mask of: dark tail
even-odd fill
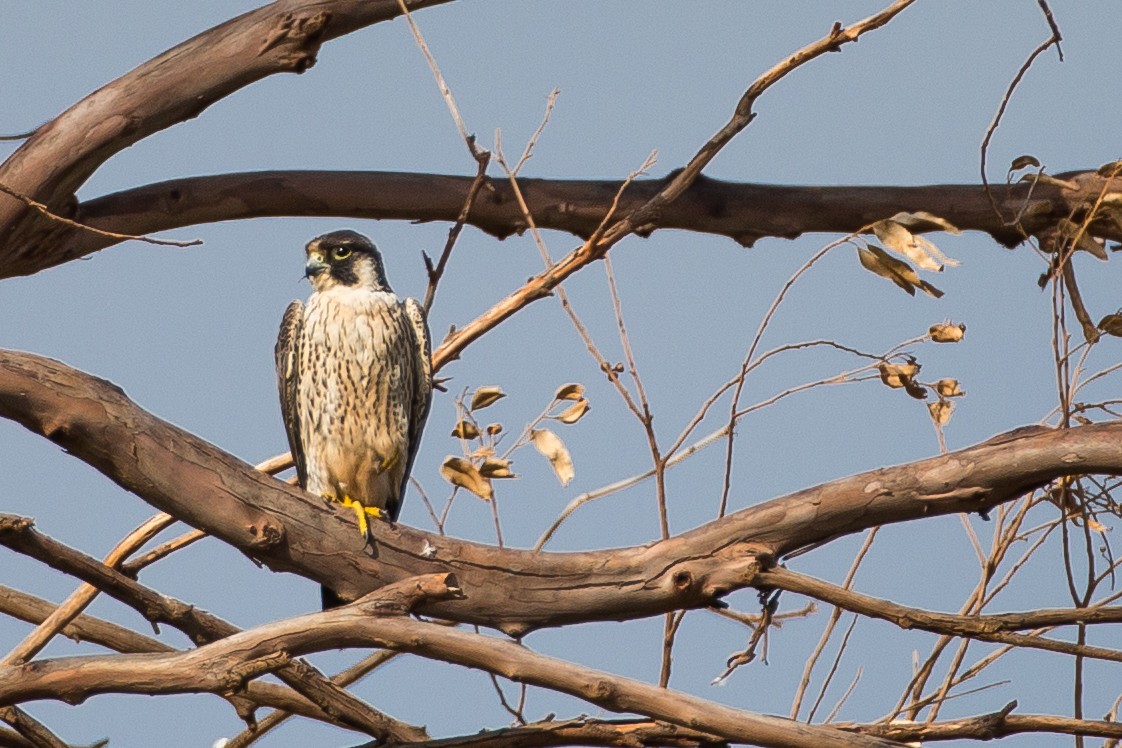
[[[343,599],[332,590],[326,586],[321,586],[321,598],[322,610],[330,610],[344,605],[348,602]]]

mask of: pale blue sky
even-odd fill
[[[538,125],[550,90],[561,88],[555,113],[524,173],[528,176],[623,178],[657,148],[656,176],[679,166],[720,126],[755,75],[828,30],[835,20],[853,21],[883,6],[875,2],[521,2],[452,3],[416,15],[472,130],[488,148],[497,127],[512,158]],[[202,247],[171,249],[134,243],[0,286],[0,346],[47,354],[121,385],[141,405],[252,463],[285,449],[270,356],[284,305],[309,291],[301,276],[303,242],[322,231],[350,226],[375,238],[399,294],[423,295],[422,250],[437,254],[447,226],[330,219],[270,219],[187,228],[172,235],[205,240]],[[757,119],[706,171],[723,179],[802,184],[976,183],[979,145],[1008,81],[1048,30],[1035,2],[921,2],[887,27],[798,71],[759,99]],[[470,174],[474,168],[405,24],[397,20],[328,44],[306,75],[271,77],[112,158],[81,191],[83,199],[176,176],[272,168],[358,168]],[[837,249],[794,288],[764,346],[821,337],[880,352],[946,318],[969,324],[963,345],[915,348],[930,378],[957,376],[968,393],[946,432],[951,449],[1042,418],[1055,400],[1049,336],[1050,297],[1034,284],[1044,264],[1029,250],[1009,252],[982,235],[933,238],[963,265],[930,280],[946,292],[944,299],[912,298],[859,268],[851,248]],[[662,439],[670,442],[712,389],[731,376],[779,284],[832,236],[764,240],[747,250],[724,238],[664,232],[622,243],[612,251],[628,324]],[[499,487],[507,542],[530,545],[572,497],[648,467],[641,431],[598,371],[555,300],[542,300],[481,341],[447,369],[451,391],[498,383],[511,394],[488,414],[518,431],[565,381],[586,383],[594,410],[563,433],[573,453],[577,478],[562,490],[536,453],[515,456],[522,479]],[[26,131],[154,54],[257,3],[208,0],[192,3],[5,1],[0,29],[0,132]],[[875,383],[814,391],[750,418],[740,427],[732,503],[735,509],[852,472],[933,455],[938,447],[923,406]],[[1031,152],[1053,172],[1097,166],[1121,156],[1113,137],[1122,107],[1115,70],[1121,7],[1055,0],[1067,61],[1043,55],[1017,94],[990,151],[991,179],[1001,180],[1012,157]],[[154,510],[49,443],[0,421],[0,463],[7,478],[0,510],[33,516],[42,531],[98,556]],[[692,613],[683,625],[672,686],[750,710],[783,714],[826,615],[790,623],[771,636],[770,664],[753,663],[719,689],[707,685],[744,641],[745,631],[708,613]],[[263,571],[218,542],[206,541],[145,572],[141,580],[246,627],[315,609],[319,593],[309,581]],[[113,746],[206,745],[241,728],[230,707],[214,696],[156,698],[95,697],[81,707],[36,703],[31,711],[76,744],[110,736]],[[930,608],[956,610],[978,573],[958,517],[885,530],[858,581],[859,590]],[[402,657],[357,689],[375,705],[444,737],[507,724],[485,675]],[[542,266],[527,236],[498,242],[469,228],[461,240],[430,320],[435,336],[474,317]],[[861,621],[826,704],[833,703],[860,664],[866,672],[841,718],[874,720],[890,707],[910,672],[913,649],[925,653],[934,637]],[[660,619],[535,633],[526,642],[541,651],[634,677],[657,678]],[[552,548],[575,549],[642,543],[658,535],[652,486],[645,484],[585,508],[563,527]],[[945,716],[993,711],[1016,697],[1026,712],[1068,709],[1028,668],[1069,674],[1068,661],[1038,653],[994,669],[984,682],[1013,677],[1014,684],[951,703]],[[669,481],[672,528],[679,532],[713,518],[720,491],[721,447],[674,470]],[[842,356],[799,352],[765,367],[748,387],[746,403],[854,365]],[[620,359],[602,268],[593,266],[565,286],[610,358]],[[453,398],[438,396],[414,475],[440,503],[447,495],[436,468],[452,451]],[[1054,551],[1029,568],[1032,581],[1004,597],[997,610],[1068,604]],[[60,600],[73,582],[0,549],[0,581]],[[1095,318],[1120,306],[1112,266],[1081,256],[1076,267]],[[851,538],[795,560],[793,568],[839,582],[859,541]],[[452,511],[449,532],[485,542],[493,538],[488,507],[463,495]],[[264,746],[359,742],[335,729],[298,721],[260,742]],[[1092,665],[1088,714],[1103,714],[1115,696],[1117,678]],[[596,713],[581,702],[534,693],[527,715]],[[145,630],[137,614],[100,600],[91,612]],[[409,496],[401,520],[428,530],[432,525],[417,495]],[[0,651],[19,640],[29,627],[0,618]],[[1095,356],[1098,367],[1117,361],[1118,343],[1108,339]],[[555,257],[576,245],[570,236],[546,233]],[[331,654],[315,660],[331,671],[357,656]],[[51,645],[50,656],[92,651],[65,641]],[[755,612],[751,593],[730,598],[738,609]],[[183,647],[184,637],[164,631],[164,640]]]

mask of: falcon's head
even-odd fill
[[[380,291],[391,291],[386,276],[380,253],[368,238],[352,230],[341,230],[325,234],[310,241],[306,246],[307,260],[304,273],[316,291],[323,291],[339,286],[369,288]]]

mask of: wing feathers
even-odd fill
[[[422,434],[431,404],[432,394],[432,374],[430,337],[425,313],[423,308],[418,301],[412,298],[406,298],[403,305],[415,337],[416,347],[415,369],[413,379],[412,405],[410,419],[407,461],[400,496],[404,496],[405,490],[420,443]]]
[[[275,360],[282,415],[290,449],[296,468],[300,487],[307,487],[307,470],[300,432],[297,407],[299,376],[299,342],[304,322],[304,306],[299,300],[292,302],[287,308],[283,317],[275,348]]]

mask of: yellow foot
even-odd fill
[[[350,508],[355,514],[359,530],[364,540],[370,540],[370,534],[367,516],[381,519],[385,519],[385,513],[380,509],[376,507],[366,506],[348,496],[344,496],[339,502],[344,506]]]

